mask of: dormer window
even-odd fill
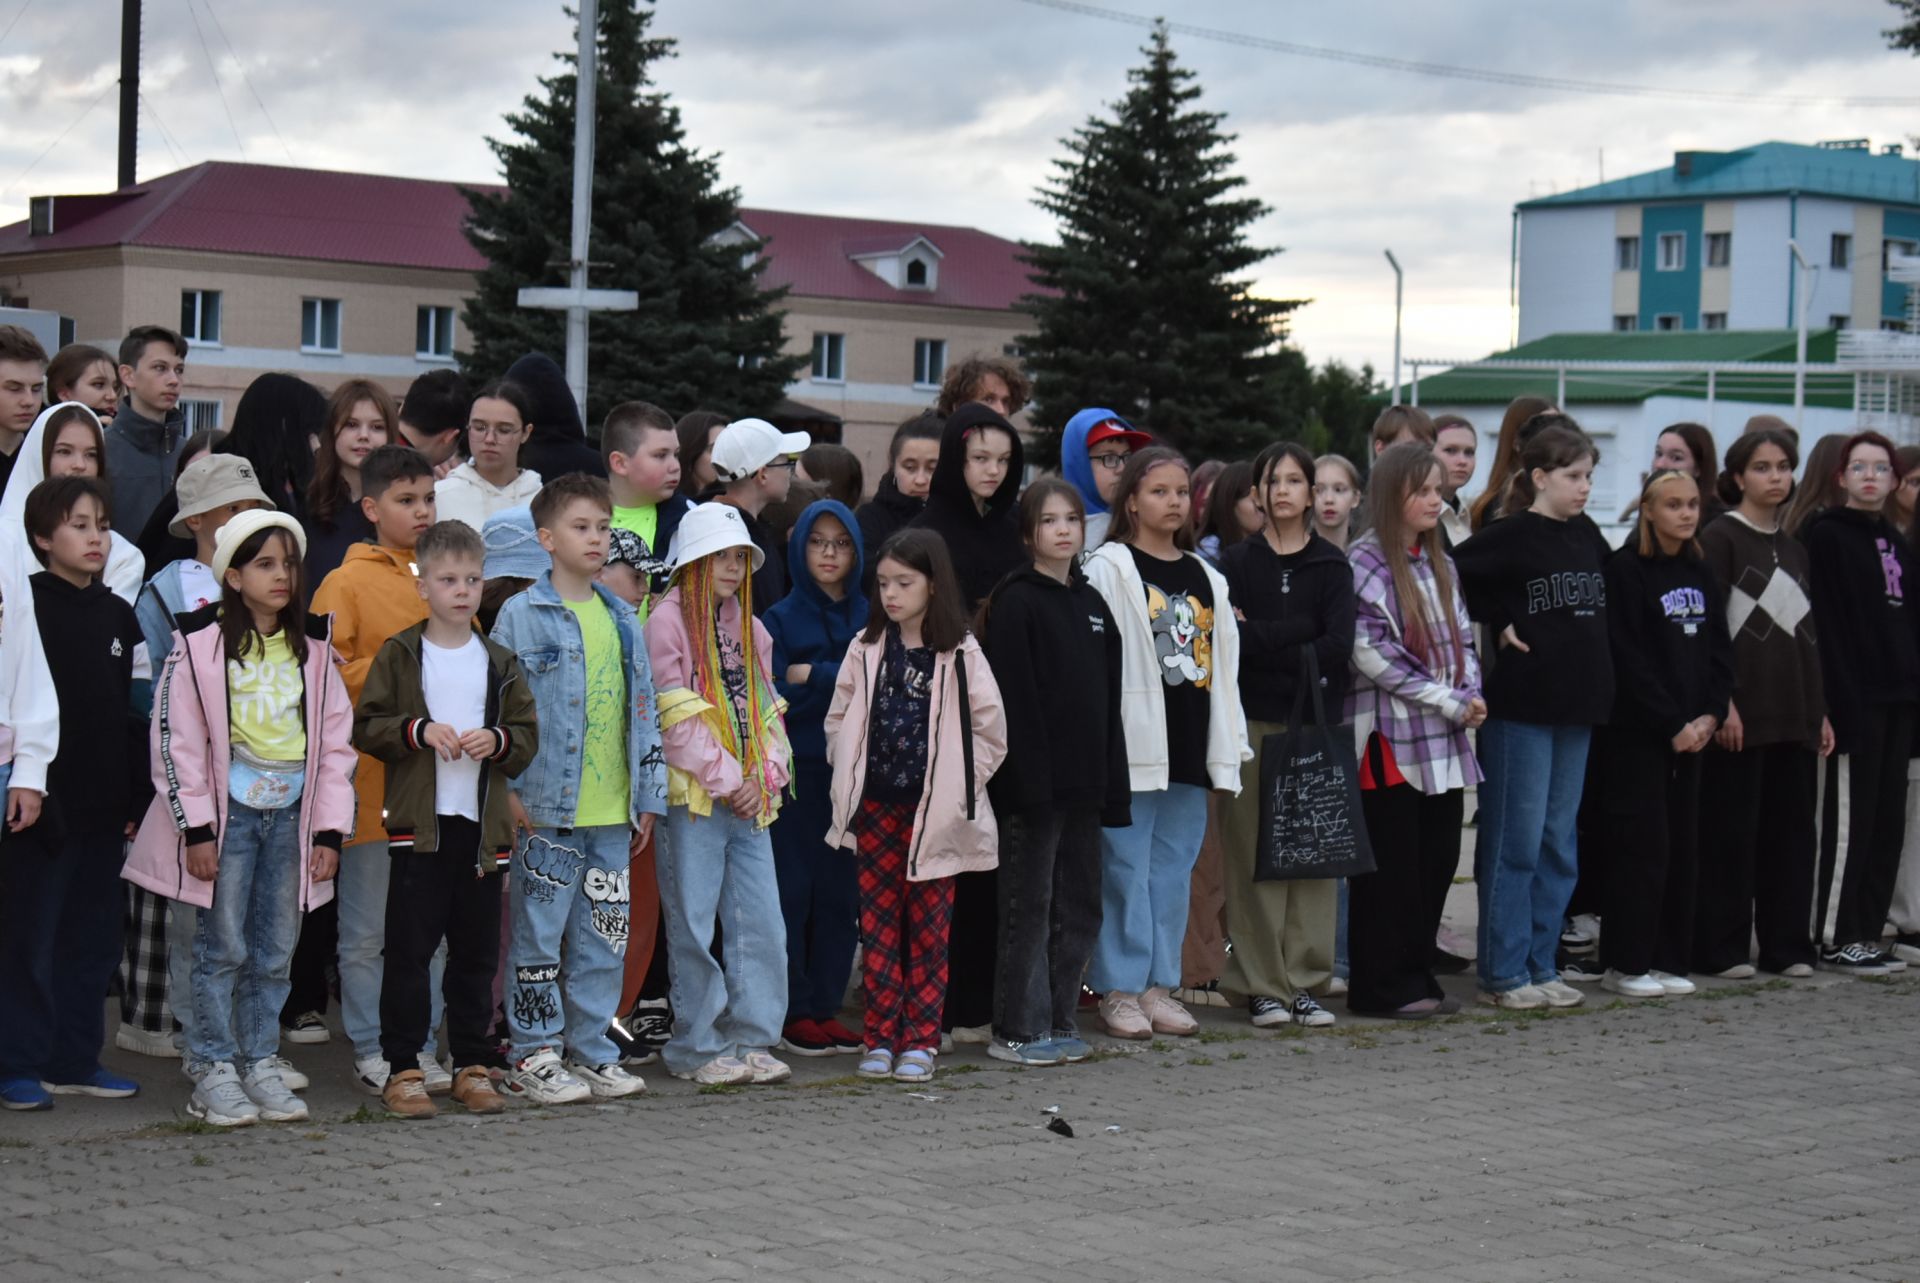
[[[927,288],[929,281],[929,272],[928,265],[924,259],[915,258],[908,261],[906,267],[905,282],[908,287]]]
[[[843,243],[850,259],[897,290],[932,291],[938,289],[938,274],[943,252],[924,236],[916,235],[904,243],[893,237],[867,238]]]

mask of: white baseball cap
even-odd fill
[[[711,502],[694,505],[684,514],[671,542],[668,560],[674,573],[706,556],[734,547],[749,548],[751,570],[758,571],[765,562],[765,553],[753,541],[739,510],[728,504]]]
[[[796,456],[808,449],[812,444],[810,435],[804,432],[784,433],[767,421],[755,417],[729,423],[720,433],[713,444],[710,460],[716,474],[724,481],[737,481],[752,475],[780,458]]]

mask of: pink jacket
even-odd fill
[[[204,830],[223,849],[227,812],[226,784],[231,755],[227,674],[222,640],[212,607],[181,617],[173,648],[155,685],[151,727],[152,773],[157,793],[137,833],[123,871],[123,877],[159,895],[206,908],[213,903],[214,884],[188,875],[184,855],[189,830]],[[308,618],[308,651],[303,673],[307,735],[307,767],[298,827],[303,911],[322,905],[334,896],[333,882],[314,883],[311,874],[311,849],[316,842],[337,847],[354,828],[355,800],[352,778],[358,756],[351,743],[353,710],[339,671],[340,659],[331,646],[331,617],[319,614]]]
[[[954,651],[935,653],[930,721],[933,737],[927,757],[927,777],[914,818],[907,873],[910,881],[924,881],[998,867],[997,823],[987,795],[987,783],[1006,756],[1006,727],[999,689],[982,650],[970,634]],[[884,638],[871,644],[856,636],[843,661],[825,725],[828,757],[832,770],[832,826],[827,836],[828,844],[853,849],[857,842],[850,828],[861,807],[867,760],[868,728],[885,648]],[[963,660],[971,718],[963,718],[955,666],[956,655]],[[967,739],[971,740],[972,797],[967,792]]]

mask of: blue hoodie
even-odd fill
[[[1081,493],[1088,515],[1107,513],[1108,507],[1100,498],[1089,457],[1086,439],[1092,428],[1112,420],[1126,425],[1126,419],[1111,410],[1103,408],[1086,408],[1073,415],[1063,429],[1061,443],[1061,468],[1064,478]]]
[[[857,633],[864,627],[870,607],[860,587],[865,562],[860,527],[852,512],[838,501],[823,499],[810,504],[800,515],[789,538],[788,562],[793,585],[787,594],[761,617],[772,639],[776,691],[789,703],[785,721],[793,754],[825,761],[824,720],[832,699],[840,663]],[[836,602],[814,581],[807,569],[807,539],[820,516],[831,515],[844,525],[852,542],[852,568],[845,582],[848,596]],[[805,684],[793,685],[784,680],[787,669],[794,664],[811,664],[811,671]]]

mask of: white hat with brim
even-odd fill
[[[285,513],[264,509],[254,509],[237,514],[221,527],[211,565],[216,582],[224,585],[224,575],[242,544],[253,535],[266,528],[284,528],[292,534],[298,556],[304,560],[307,548],[306,534],[297,520]]]
[[[712,502],[693,506],[685,513],[671,542],[668,558],[673,574],[705,557],[729,548],[744,547],[750,550],[751,571],[758,572],[764,564],[766,554],[753,541],[739,510],[727,504]]]
[[[732,482],[747,478],[780,459],[800,455],[813,444],[810,435],[804,432],[786,433],[764,419],[748,418],[729,423],[715,439],[710,456],[710,463],[721,481]]]

